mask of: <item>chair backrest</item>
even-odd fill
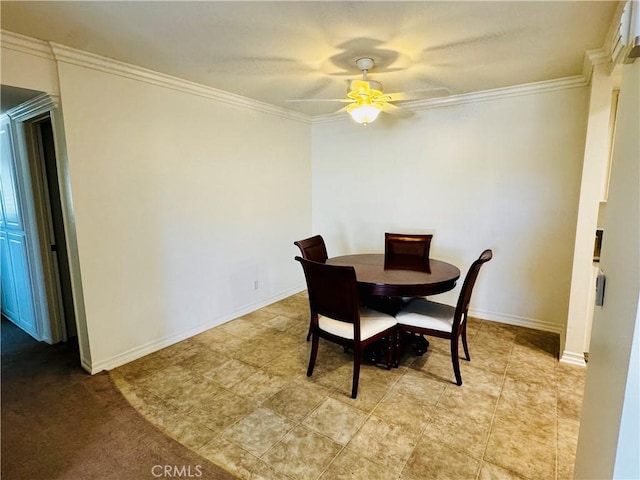
[[[482,252],[478,259],[473,262],[469,269],[462,286],[455,312],[453,330],[455,332],[459,326],[465,322],[468,312],[472,292],[482,265],[492,259],[492,250],[488,249]]]
[[[328,257],[324,240],[320,234],[312,237],[294,242],[295,245],[299,248],[304,259],[311,260],[316,262],[325,263]]]
[[[429,259],[430,246],[433,235],[429,234],[407,234],[385,233],[385,246],[384,269],[393,269],[416,270],[420,271],[430,272]]]
[[[296,256],[295,259],[301,263],[304,271],[308,290],[309,302],[312,314],[322,315],[330,318],[356,324],[357,334],[355,338],[359,338],[359,300],[355,270],[350,266],[335,266],[309,260]]]

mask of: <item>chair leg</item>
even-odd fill
[[[461,373],[460,372],[459,360],[458,349],[459,349],[457,337],[454,336],[451,341],[451,353],[453,368],[456,380],[457,385],[460,386],[462,385]]]
[[[354,346],[354,365],[352,387],[352,394],[351,396],[354,400],[357,396],[360,369],[362,358],[362,348],[359,344],[358,346]]]
[[[393,355],[395,340],[395,332],[386,337],[386,344],[387,348],[386,357],[386,369],[389,370],[391,369],[393,362]]]
[[[312,322],[311,320],[309,325],[308,332],[306,339],[307,343],[310,339],[312,334]]]
[[[467,341],[466,330],[466,321],[464,322],[462,333],[462,342],[467,361],[468,361],[472,360],[470,358]]]
[[[393,366],[394,368],[398,368],[401,354],[401,333],[400,329],[396,329],[395,340],[394,355]]]
[[[308,378],[312,375],[316,360],[318,350],[319,336],[315,333],[312,338],[312,345],[309,363],[307,373]]]

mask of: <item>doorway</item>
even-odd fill
[[[15,186],[12,196],[19,206],[24,242],[24,262],[14,262],[18,266],[12,269],[12,276],[24,279],[21,294],[31,302],[34,315],[35,332],[28,332],[37,339],[52,344],[71,339],[79,351],[81,364],[84,369],[92,373],[80,274],[78,253],[62,117],[56,97],[46,94],[41,94],[5,112],[11,130],[12,158],[9,169],[3,170],[3,177],[13,177]],[[9,283],[3,274],[2,284]]]
[[[33,152],[29,160],[32,177],[33,194],[43,261],[48,261],[44,282],[50,282],[47,295],[51,313],[51,322],[59,322],[60,340],[76,336],[75,316],[65,230],[64,225],[53,130],[50,114],[46,113],[44,117],[36,119],[27,126],[31,131],[27,134],[32,138]]]

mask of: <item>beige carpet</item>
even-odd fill
[[[138,414],[118,391],[107,373],[92,376],[80,369],[77,345],[72,342],[52,346],[37,342],[9,322],[3,319],[1,326],[2,341],[1,454],[1,476],[3,480],[91,479],[106,480],[141,480],[167,477],[166,473],[171,472],[174,478],[194,478],[228,480],[236,478],[162,433]]]

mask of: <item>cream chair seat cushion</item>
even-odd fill
[[[396,319],[400,325],[404,325],[446,332],[451,332],[455,310],[455,307],[430,301],[424,298],[415,298],[406,305],[403,310],[396,314]]]
[[[396,320],[393,316],[371,309],[360,307],[361,340],[365,340],[397,324]],[[336,320],[323,316],[319,316],[319,326],[321,330],[340,337],[352,340],[354,339],[354,329],[352,323]]]

